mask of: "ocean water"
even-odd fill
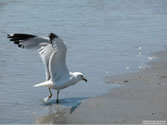
[[[167,0],[69,0],[26,0],[1,0],[0,3],[0,113],[0,123],[40,123],[39,121],[43,121],[42,123],[49,123],[49,119],[54,120],[55,116],[52,119],[52,115],[59,109],[56,118],[59,119],[66,116],[62,114],[66,108],[73,107],[74,111],[80,104],[82,100],[93,97],[103,95],[111,88],[120,87],[117,85],[108,85],[104,82],[106,77],[114,75],[142,70],[147,66],[147,61],[154,59],[151,55],[151,53],[165,48],[167,40]],[[41,100],[49,94],[48,90],[45,88],[33,88],[32,86],[45,80],[44,68],[40,58],[37,52],[21,49],[14,45],[6,38],[7,34],[12,32],[29,33],[38,35],[47,36],[50,32],[54,32],[62,38],[68,47],[67,58],[67,63],[70,71],[79,71],[84,73],[88,80],[87,85],[83,82],[64,90],[60,91],[61,106],[66,107],[64,108],[60,107],[58,108],[54,106],[54,100],[56,96],[52,97],[52,101],[50,105],[44,105]]]

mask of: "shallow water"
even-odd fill
[[[67,0],[37,0],[39,1],[29,0],[25,1],[19,0],[1,0],[0,5],[0,70],[0,113],[0,123],[49,123],[50,120],[56,123],[61,121],[61,117],[65,117],[66,108],[70,107],[74,111],[80,105],[81,101],[91,97],[97,96],[105,94],[109,89],[120,86],[114,85],[105,85],[105,77],[138,70],[141,70],[147,66],[147,62],[153,58],[150,53],[163,49],[166,44],[167,39],[166,35],[167,29],[167,4],[166,0],[142,0],[138,1],[130,0],[71,0],[70,2]],[[23,32],[47,36],[51,31],[63,38],[68,48],[67,59],[67,63],[71,71],[79,71],[84,73],[88,80],[88,84],[81,82],[75,86],[66,89],[60,92],[61,104],[57,107],[54,102],[54,96],[49,105],[44,105],[40,99],[50,94],[46,88],[33,88],[32,86],[45,80],[44,69],[39,55],[34,51],[23,50],[18,48],[6,39],[6,34],[13,32]],[[60,121],[53,121],[55,118]]]

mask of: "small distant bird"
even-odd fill
[[[34,48],[37,49],[43,62],[45,67],[46,81],[38,84],[34,85],[34,87],[48,87],[50,95],[42,100],[45,102],[47,102],[52,96],[51,88],[57,90],[57,96],[56,103],[59,103],[59,94],[60,90],[68,87],[72,85],[74,85],[80,81],[83,80],[86,82],[87,82],[87,80],[82,73],[78,72],[69,72],[69,71],[66,64],[66,53],[67,49],[66,46],[61,38],[57,35],[53,33],[50,33],[48,38],[29,34],[17,33],[13,33],[15,34],[8,34],[8,39],[18,45],[18,47],[28,49]]]

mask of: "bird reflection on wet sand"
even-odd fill
[[[49,107],[48,108],[48,114],[44,116],[42,116],[38,118],[37,117],[36,123],[39,124],[53,124],[60,123],[62,124],[67,122],[67,120],[68,116],[76,110],[82,102],[81,101],[88,98],[89,97],[77,97],[73,98],[69,98],[61,99],[59,104],[56,104],[56,100],[52,100],[47,103],[41,105]]]

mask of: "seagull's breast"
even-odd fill
[[[54,82],[53,81],[53,85],[52,89],[60,90],[68,87],[75,84],[76,82],[76,80],[72,77],[68,76],[70,77],[66,77],[63,79],[58,80]]]

